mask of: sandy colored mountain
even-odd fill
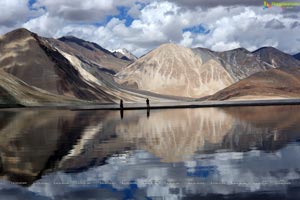
[[[230,75],[216,59],[212,59],[204,60],[190,49],[173,44],[165,44],[145,55],[129,66],[117,74],[115,79],[118,83],[136,88],[161,94],[189,97],[201,97],[212,94],[234,83],[234,79]]]

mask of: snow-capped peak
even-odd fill
[[[126,57],[130,60],[134,60],[133,61],[137,60],[137,57],[131,53],[131,52],[124,48],[120,49],[118,49],[113,51],[113,52],[115,55],[117,54],[121,54],[121,55]],[[120,57],[120,55],[118,55],[116,56]]]

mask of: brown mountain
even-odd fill
[[[254,55],[260,60],[268,63],[272,65],[273,68],[287,68],[300,67],[300,61],[296,59],[292,56],[281,51],[275,48],[271,47],[263,47],[253,52]]]
[[[18,29],[3,35],[0,41],[0,69],[15,76],[29,85],[45,90],[53,94],[79,98],[85,100],[97,100],[103,102],[112,102],[113,96],[106,93],[99,87],[95,87],[92,83],[86,80],[80,73],[78,69],[74,68],[70,61],[63,56],[61,52],[54,48],[48,41],[25,29]]]
[[[300,98],[300,68],[282,68],[280,69],[271,69],[267,71],[257,73],[234,84],[225,89],[218,92],[209,98],[210,100],[247,99],[257,99],[288,98]]]
[[[218,52],[214,52],[214,53],[218,58],[225,68],[231,75],[236,81],[242,80],[243,79],[253,74],[258,72],[265,71],[273,67],[268,63],[262,60],[261,60],[255,55],[251,52],[243,48],[237,48],[239,49],[228,50],[230,51]]]
[[[94,65],[103,71],[110,74],[114,74],[118,72],[123,68],[132,63],[131,59],[123,59],[118,57],[114,54],[95,43],[90,42],[71,36],[67,36],[57,39],[59,40],[53,39],[46,39],[51,43],[57,48],[63,51],[75,56],[84,62],[86,62]]]
[[[58,40],[41,37],[25,29],[17,29],[0,37],[0,70],[15,76],[15,78],[24,82],[30,87],[34,87],[55,95],[61,95],[69,98],[73,98],[101,103],[110,102],[119,102],[120,99],[133,102],[144,102],[146,98],[159,101],[165,98],[147,93],[134,90],[128,90],[114,82],[111,75],[124,66],[128,62],[115,57],[108,51],[93,43],[85,42],[78,39],[77,43],[71,42],[63,38],[64,42]],[[103,65],[108,62],[110,65]],[[22,92],[22,88],[19,88],[20,92]],[[72,41],[76,39],[72,38]]]
[[[18,29],[0,37],[0,71],[10,74],[12,78],[22,82],[32,91],[36,89],[43,91],[55,96],[63,96],[67,98],[91,101],[99,103],[107,102],[112,103],[123,99],[127,102],[144,102],[147,97],[152,101],[179,100],[183,97],[198,98],[209,96],[219,92],[232,86],[237,87],[237,82],[241,87],[254,77],[257,81],[262,76],[272,76],[276,84],[269,85],[263,81],[254,84],[249,95],[260,94],[264,87],[279,88],[280,82],[286,79],[287,75],[295,76],[292,71],[300,67],[300,61],[291,56],[271,47],[262,48],[254,52],[250,52],[245,49],[241,48],[223,52],[215,52],[202,48],[191,49],[172,44],[165,44],[143,56],[133,63],[127,59],[122,59],[109,51],[96,44],[73,37],[63,37],[58,40],[41,37],[24,29]],[[2,88],[2,93],[13,102],[9,95],[13,93],[6,88]],[[290,89],[294,91],[295,87],[288,81],[284,91]],[[14,92],[21,93],[24,88],[16,86]],[[241,88],[244,92],[242,96],[247,96],[245,89]],[[231,96],[222,98],[230,98],[236,96],[230,92]],[[270,70],[276,68],[281,70]]]
[[[78,104],[87,103],[74,98],[57,95],[48,92],[37,88],[36,87],[32,87],[10,74],[2,71],[0,71],[0,107],[9,107],[7,106],[13,107],[26,106],[49,105],[61,105]]]

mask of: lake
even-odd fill
[[[266,106],[258,107],[208,108],[190,109],[143,110],[123,111],[88,111],[9,109],[0,111],[0,199],[148,199],[281,199],[300,199],[300,106]]]

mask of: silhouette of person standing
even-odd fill
[[[124,109],[123,104],[123,100],[121,98],[120,103],[120,114],[122,120],[123,118],[123,107]]]
[[[123,100],[121,98],[120,103],[120,108],[122,111],[124,107],[123,106]]]
[[[147,109],[150,109],[150,102],[148,98],[146,99]]]

